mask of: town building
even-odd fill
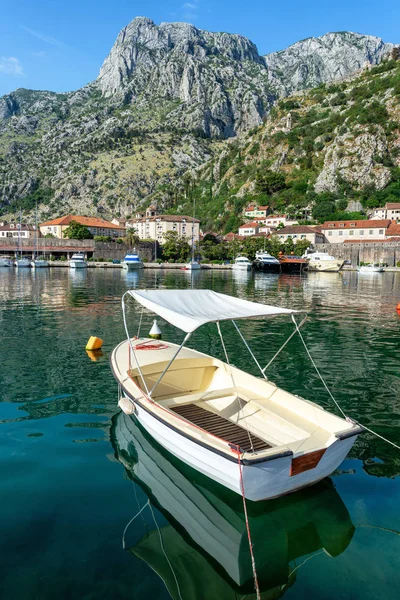
[[[257,217],[265,218],[267,216],[268,206],[262,206],[248,205],[246,208],[244,213],[245,217],[249,218],[254,219]]]
[[[294,243],[303,240],[307,240],[313,245],[324,243],[325,239],[324,235],[319,228],[315,227],[296,225],[292,226],[288,226],[276,231],[275,233],[280,241],[285,242],[289,239],[292,239]]]
[[[223,241],[230,242],[231,242],[235,240],[241,241],[245,238],[243,236],[232,232],[228,232],[230,233],[224,235],[223,237]]]
[[[379,220],[360,220],[334,221],[326,222],[320,226],[321,231],[324,235],[327,243],[342,243],[348,240],[355,241],[384,240],[386,237],[386,233],[391,221],[387,219]]]
[[[25,224],[14,223],[10,223],[2,222],[5,223],[0,226],[0,238],[17,238],[25,239],[34,238],[36,229],[34,226],[29,225]],[[39,234],[40,237],[40,231]]]
[[[65,231],[72,221],[78,222],[78,223],[87,227],[93,236],[109,236],[113,238],[120,238],[125,236],[126,232],[126,227],[105,220],[100,218],[75,215],[67,215],[43,223],[39,225],[40,230],[43,236],[50,234],[59,239],[63,239]]]
[[[265,224],[273,228],[275,228],[282,224],[282,225],[287,226],[296,225],[298,224],[296,220],[294,220],[287,218],[287,215],[283,214],[285,215],[268,215],[266,219],[265,220]]]
[[[384,219],[388,219],[398,221],[400,221],[400,203],[386,203],[385,207],[377,208],[373,209],[372,216],[371,215],[372,220]]]
[[[166,234],[170,231],[175,231],[180,238],[186,238],[191,245],[192,235],[192,228],[193,232],[194,243],[198,243],[200,234],[200,221],[190,216],[170,215],[165,215],[157,214],[157,215],[141,217],[127,221],[127,228],[133,228],[140,239],[147,239],[156,240],[161,244],[165,243],[166,239]]]
[[[255,235],[259,233],[259,229],[260,225],[257,221],[251,221],[242,225],[238,228],[239,235],[244,236],[246,237]]]

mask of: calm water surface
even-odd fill
[[[255,599],[241,499],[169,456],[117,409],[117,387],[108,365],[108,353],[124,337],[120,311],[120,296],[128,288],[209,288],[248,299],[309,311],[311,316],[304,328],[305,341],[330,387],[347,412],[400,445],[400,319],[394,309],[400,298],[400,275],[390,273],[360,276],[356,273],[313,274],[303,277],[221,272],[196,273],[149,271],[128,274],[119,270],[91,270],[75,273],[62,268],[40,271],[0,269],[0,534],[0,597],[7,600],[100,599]],[[400,452],[369,435],[360,436],[349,457],[331,479],[300,493],[270,502],[250,503],[250,521],[262,598],[397,598],[400,581]],[[269,370],[269,377],[277,384],[334,410],[296,335]],[[289,320],[241,322],[241,329],[262,363],[266,364],[293,328]],[[195,333],[190,345],[223,358],[215,327],[210,325]],[[229,324],[222,325],[232,362],[254,372],[245,350]],[[87,356],[84,347],[90,334],[104,338],[104,354],[96,363]],[[183,334],[162,322],[164,337],[179,342]],[[142,329],[145,334],[151,327],[152,315],[144,314]],[[137,316],[133,303],[128,315],[136,334]]]

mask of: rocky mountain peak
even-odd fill
[[[314,87],[320,84],[338,80],[349,76],[368,65],[376,65],[394,49],[395,45],[390,43],[384,43],[382,39],[378,37],[345,31],[329,33],[319,37],[311,37],[298,42],[281,51],[271,53],[265,56],[265,61],[270,71],[270,81],[282,95],[287,95],[293,92]]]

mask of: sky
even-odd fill
[[[61,92],[75,90],[96,78],[101,65],[120,30],[136,16],[147,16],[157,24],[164,21],[187,21],[202,29],[242,34],[253,41],[261,54],[282,49],[299,40],[333,31],[349,30],[382,37],[384,41],[400,43],[400,0],[382,0],[378,3],[367,0],[288,0],[284,2],[265,0],[253,0],[244,3],[238,0],[112,0],[19,0],[4,4],[1,10],[0,31],[0,96],[21,87]]]

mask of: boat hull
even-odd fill
[[[304,272],[305,268],[307,267],[307,263],[304,261],[305,262],[287,261],[282,261],[280,264],[281,272],[284,273],[300,273]]]
[[[129,271],[135,271],[144,268],[144,266],[142,262],[124,262],[123,265],[123,267]]]
[[[81,269],[89,267],[86,261],[73,261],[71,260],[69,264],[70,268],[75,269]]]
[[[120,400],[119,406],[126,414],[133,413],[139,422],[156,441],[172,454],[197,470],[238,494],[242,494],[241,481],[242,476],[246,499],[258,501],[279,497],[311,485],[330,475],[341,463],[347,455],[356,439],[356,435],[346,439],[336,441],[327,448],[317,466],[296,475],[292,475],[292,454],[253,464],[239,464],[235,457],[229,459],[209,449],[176,431],[167,424],[155,416],[131,396],[122,384],[123,390],[127,397]]]
[[[232,267],[233,270],[236,271],[250,271],[251,269],[251,264],[247,265],[240,265],[234,264]]]
[[[253,264],[255,270],[266,272],[274,273],[278,273],[282,270],[279,263],[275,263],[259,262],[255,261]]]
[[[30,268],[31,266],[31,261],[28,259],[21,259],[15,261],[15,266],[18,268]]]
[[[0,259],[0,267],[12,267],[13,265],[13,261],[10,259]]]
[[[318,272],[339,272],[343,265],[343,262],[330,261],[326,260],[320,260],[322,261],[314,262],[310,261],[308,264],[308,270]]]
[[[44,260],[35,260],[31,261],[31,266],[34,268],[48,268],[49,266],[49,262]]]

